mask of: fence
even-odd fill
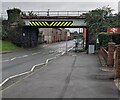
[[[34,16],[32,15],[41,16],[80,16],[84,13],[87,13],[89,11],[53,11],[47,10],[49,11],[23,11],[22,14],[24,16]]]
[[[107,66],[113,66],[114,64],[114,55],[115,47],[115,43],[111,42],[109,44],[108,42],[108,47],[106,48],[102,47],[100,51],[101,54],[106,62]],[[108,48],[108,49],[107,50],[107,48]]]
[[[103,47],[101,47],[101,50],[100,50],[103,57],[106,62],[107,62],[108,56],[108,51]]]
[[[120,46],[117,46],[114,54],[115,54],[114,59],[114,70],[115,78],[120,78]]]
[[[109,66],[113,67],[115,78],[120,78],[120,46],[119,45],[115,45],[115,43],[112,42],[108,43],[108,51],[106,48],[102,47],[101,46],[100,53],[104,59],[107,65],[108,66]]]

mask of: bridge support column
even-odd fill
[[[22,36],[22,46],[25,48],[29,48],[37,46],[38,42],[38,33],[37,28],[33,27],[25,27],[27,26],[23,27]]]

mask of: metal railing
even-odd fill
[[[22,17],[31,16],[82,16],[83,13],[87,13],[89,11],[51,11],[47,10],[49,11],[22,11],[21,14]],[[3,19],[7,19],[8,17],[6,13],[1,13],[0,15],[2,18]],[[83,17],[84,17],[84,16],[83,15]]]
[[[23,16],[80,16],[84,13],[87,13],[89,11],[51,11],[47,10],[49,11],[24,11],[20,14]]]

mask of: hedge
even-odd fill
[[[100,45],[101,46],[105,46],[109,43],[107,42],[112,42],[110,41],[117,43],[115,44],[120,44],[120,33],[111,33],[105,32],[101,32],[98,36],[99,41]]]

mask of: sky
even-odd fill
[[[119,8],[120,11],[120,7],[119,7],[118,8],[118,3],[119,1],[119,6],[120,6],[120,0],[89,0],[91,1],[87,0],[84,0],[84,2],[81,0],[77,1],[79,0],[63,0],[65,1],[61,0],[2,0],[2,6],[0,2],[0,4],[2,9],[0,9],[0,14],[1,12],[4,16],[4,13],[6,16],[6,11],[7,9],[18,8],[22,10],[23,11],[48,11],[46,10],[50,9],[50,11],[86,11],[93,10],[97,8],[100,8],[104,6],[108,6],[109,4],[109,7],[113,8],[115,11],[112,13],[117,13]]]
[[[116,13],[117,11],[118,13],[118,1],[101,2],[16,2],[16,1],[14,2],[10,2],[11,1],[9,0],[9,2],[3,2],[2,3],[2,11],[0,12],[5,13],[6,13],[6,10],[10,8],[15,8],[13,7],[20,8],[22,10],[31,10],[29,11],[34,10],[32,11],[36,10],[40,11],[38,10],[45,10],[49,9],[52,10],[56,10],[60,11],[58,10],[64,10],[62,11],[67,10],[71,11],[69,10],[76,11],[85,10],[87,11],[95,9],[100,7],[100,8],[104,6],[108,6],[108,5],[114,9]],[[27,0],[23,0],[25,1]]]

